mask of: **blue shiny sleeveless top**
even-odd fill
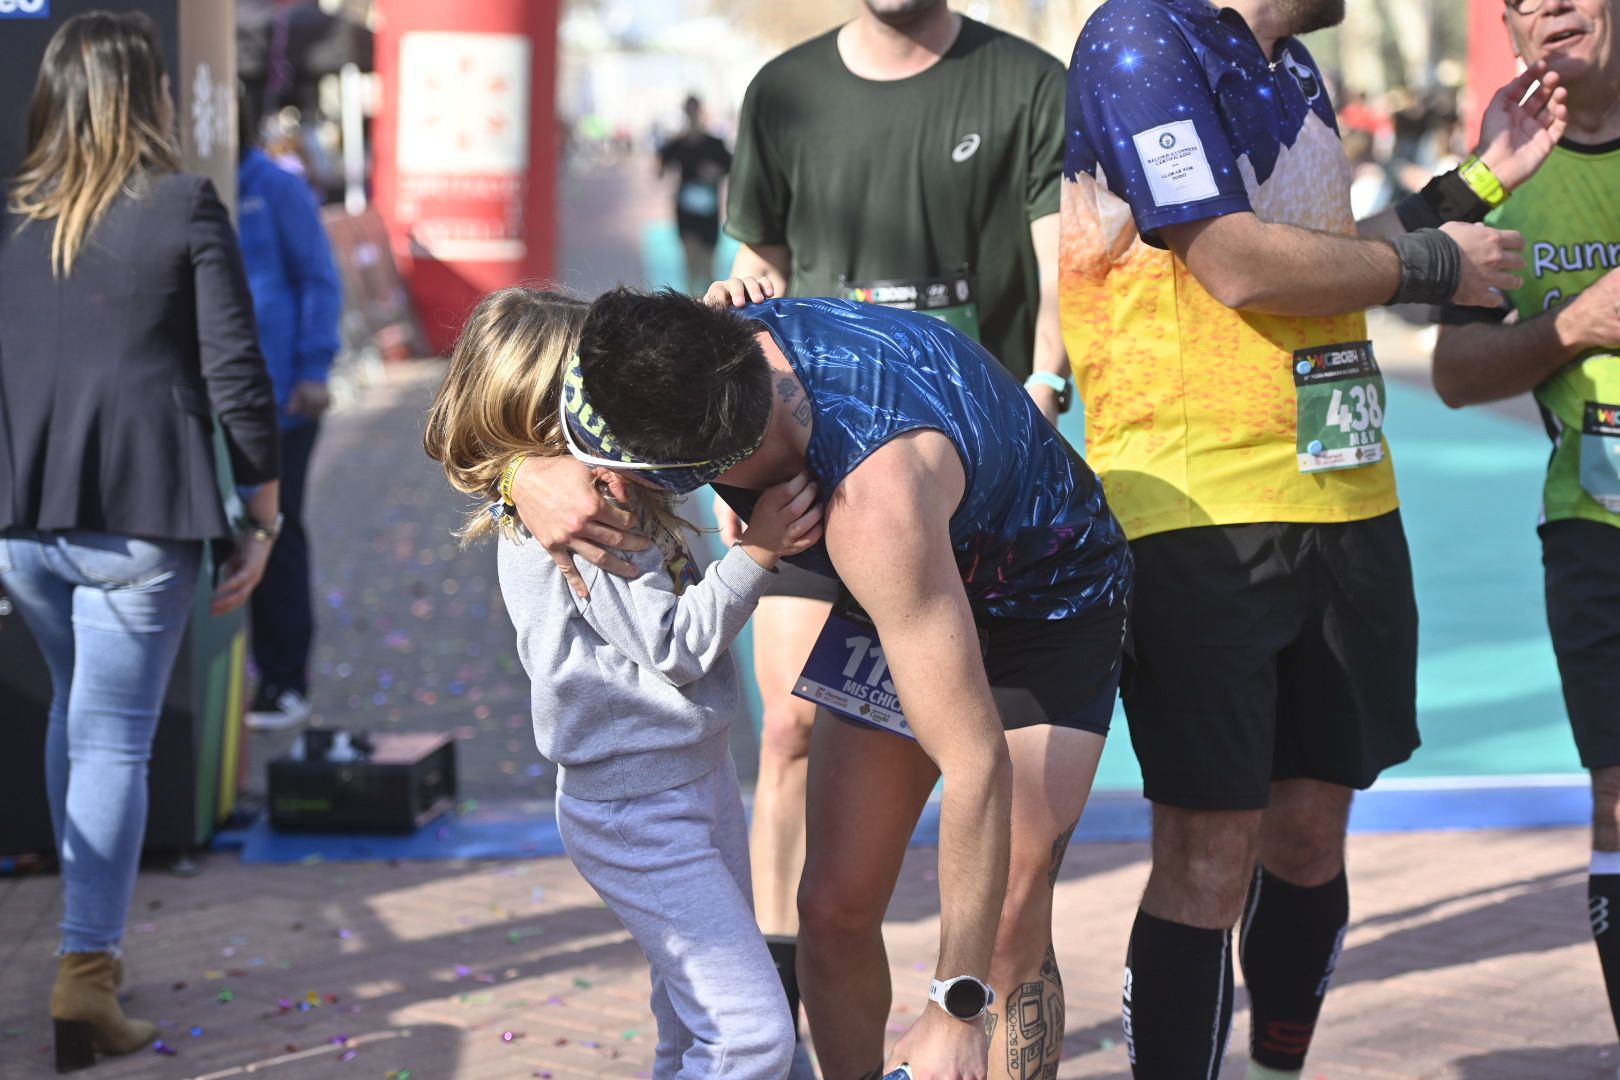
[[[965,494],[951,521],[951,539],[970,604],[976,613],[1002,617],[1061,619],[1127,604],[1133,569],[1124,534],[1108,508],[1097,477],[1043,417],[1019,383],[977,343],[936,317],[831,298],[775,299],[743,309],[742,314],[769,330],[811,398],[813,421],[806,462],[825,499],[876,448],[905,432],[938,429],[956,445],[966,471]],[[788,560],[808,570],[835,577],[823,545]],[[738,496],[751,507],[753,494],[727,490],[726,497]]]

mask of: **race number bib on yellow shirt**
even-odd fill
[[[1301,349],[1293,355],[1293,371],[1297,400],[1297,451],[1300,471],[1304,474],[1368,466],[1384,460],[1383,434],[1385,385],[1368,341]]]

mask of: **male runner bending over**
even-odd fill
[[[1061,987],[1051,947],[1050,914],[1055,866],[1087,796],[1116,695],[1131,570],[1130,556],[1094,475],[1047,423],[1019,384],[969,337],[926,315],[827,299],[771,300],[733,313],[669,293],[648,295],[620,289],[594,302],[565,404],[578,456],[588,463],[640,468],[639,476],[685,491],[710,480],[746,519],[756,491],[807,469],[828,497],[825,542],[797,560],[807,569],[837,576],[870,618],[882,648],[849,652],[854,635],[839,629],[830,641],[848,678],[882,687],[885,661],[914,739],[852,722],[816,725],[810,761],[807,861],[801,888],[801,986],[820,1063],[829,1080],[852,1080],[880,1069],[891,994],[880,926],[912,830],[937,778],[946,779],[940,826],[941,942],[936,981],[958,980],[899,1042],[889,1063],[909,1062],[917,1078],[986,1076],[985,979],[1020,1026],[1014,1070],[1036,1076],[1057,1064],[1063,1032]],[[570,486],[583,475],[554,467],[547,477]],[[743,347],[729,346],[739,319],[751,330]],[[528,506],[525,521],[543,522],[541,508]]]

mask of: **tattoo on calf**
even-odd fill
[[[1008,1076],[1013,1080],[1055,1080],[1062,1052],[1065,1023],[1065,1009],[1061,981],[1053,949],[1049,945],[1038,979],[1022,984],[1007,1000],[1005,1029]]]
[[[1078,820],[1067,828],[1054,842],[1052,848],[1049,875],[1049,888],[1054,889],[1068,845],[1078,824]]]

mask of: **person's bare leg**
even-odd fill
[[[1310,888],[1330,882],[1344,870],[1344,847],[1353,789],[1338,785],[1303,779],[1272,783],[1271,802],[1261,819],[1259,860],[1267,870],[1296,885]]]
[[[798,964],[799,985],[821,1073],[825,1080],[858,1080],[883,1065],[884,1033],[891,1002],[888,963],[882,937],[882,922],[915,824],[939,774],[933,762],[910,740],[829,717],[814,725],[808,782],[806,859],[799,891],[800,930]]]
[[[1242,908],[1257,849],[1261,812],[1200,810],[1155,803],[1153,812],[1152,869],[1130,940],[1125,973],[1122,1010],[1134,1074],[1139,1080],[1177,1080],[1218,1075],[1231,1017],[1233,977],[1230,930]]]
[[[804,861],[806,781],[812,724],[817,713],[814,704],[792,695],[793,686],[832,607],[824,601],[799,597],[769,596],[762,598],[753,618],[754,673],[763,703],[763,718],[750,838],[755,910],[761,930],[768,935],[793,936],[798,931],[797,892]]]
[[[696,235],[688,233],[681,236],[687,274],[688,292],[695,296],[701,296],[713,279],[715,247]]]
[[[1064,996],[1053,945],[1053,893],[1063,858],[1087,798],[1105,741],[1100,734],[1041,725],[1007,733],[1014,774],[1011,856],[1008,886],[989,979],[998,999],[987,1021],[990,1031],[990,1076],[1021,1080],[1052,1080],[1062,1055],[1065,1020]]]
[[[1155,804],[1153,808],[1152,866],[1140,908],[1149,915],[1188,926],[1210,929],[1230,929],[1240,914],[1257,852],[1262,813],[1258,811],[1210,811]]]

